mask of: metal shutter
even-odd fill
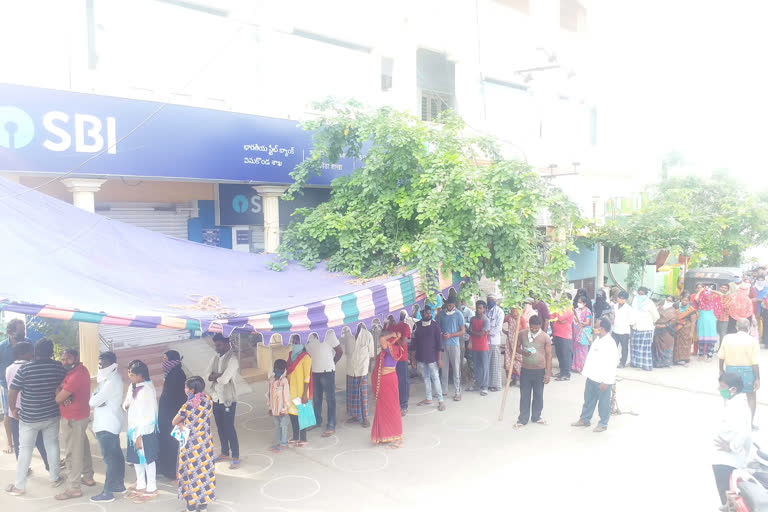
[[[170,236],[183,239],[188,239],[188,220],[191,216],[192,208],[185,205],[166,204],[160,205],[122,205],[118,203],[104,205],[98,205],[96,213],[100,214],[115,220],[161,233]]]

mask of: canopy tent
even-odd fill
[[[3,243],[0,265],[0,309],[47,318],[135,327],[183,329],[220,332],[227,336],[236,331],[261,333],[265,344],[277,333],[287,345],[290,335],[298,334],[304,343],[310,333],[316,332],[323,341],[327,330],[332,329],[339,334],[343,326],[364,323],[369,329],[374,318],[384,319],[388,315],[424,302],[420,276],[415,271],[363,281],[327,271],[322,264],[312,271],[290,262],[282,272],[269,269],[275,256],[235,252],[170,237],[84,211],[50,196],[0,178],[0,239]],[[439,275],[437,284],[444,294],[458,287],[461,279],[453,275]]]

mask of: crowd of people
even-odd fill
[[[482,398],[504,389],[505,381],[520,388],[519,414],[513,428],[548,423],[544,417],[544,389],[551,379],[568,382],[574,372],[585,376],[584,403],[574,427],[589,427],[596,409],[600,418],[593,431],[604,432],[616,407],[616,371],[628,364],[646,371],[689,363],[693,354],[704,360],[719,357],[721,375],[738,375],[740,386],[732,386],[732,376],[720,381],[733,396],[744,392],[753,423],[759,379],[758,363],[760,322],[765,316],[768,291],[763,270],[754,284],[738,281],[717,289],[701,284],[690,295],[683,293],[654,302],[648,289],[640,287],[630,305],[626,291],[598,289],[593,302],[585,289],[579,289],[567,307],[551,306],[531,295],[522,306],[504,309],[495,295],[476,301],[473,308],[452,296],[385,320],[374,319],[372,326],[343,327],[339,337],[330,329],[322,340],[313,333],[304,344],[297,334],[290,337],[288,358],[275,360],[267,388],[266,409],[275,422],[274,452],[307,446],[307,431],[319,427],[323,438],[336,434],[336,366],[345,355],[347,423],[371,429],[371,442],[397,448],[403,444],[403,418],[408,414],[411,378],[423,379],[424,395],[416,405],[445,411],[451,385],[453,402],[460,402],[465,392],[477,392]],[[95,502],[111,502],[119,493],[139,504],[157,497],[157,473],[178,484],[178,496],[189,510],[204,510],[216,496],[216,464],[226,463],[233,471],[240,467],[240,448],[235,424],[238,396],[235,380],[240,365],[227,337],[217,334],[212,339],[216,353],[203,376],[186,377],[179,352],[167,351],[162,360],[163,386],[158,398],[146,364],[138,359],[127,364],[129,384],[126,394],[114,352],[100,354],[96,389],[91,391],[90,374],[80,361],[77,350],[67,349],[55,362],[53,342],[45,338],[33,345],[26,341],[24,321],[14,320],[7,325],[8,340],[0,345],[0,380],[10,452],[17,455],[16,479],[5,491],[14,497],[25,494],[33,449],[38,449],[47,470],[51,487],[64,487],[55,499],[66,500],[83,497],[81,486],[96,486],[87,431],[90,420],[107,469],[102,492],[90,498]],[[125,487],[125,463],[134,466],[136,485]],[[221,447],[216,456],[211,431],[215,420]],[[370,419],[369,398],[371,391],[376,404],[374,417]],[[128,445],[123,453],[119,435],[125,430]],[[553,352],[559,368],[553,376]]]

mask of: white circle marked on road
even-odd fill
[[[443,425],[454,430],[465,432],[479,432],[487,429],[490,427],[490,423],[486,419],[476,416],[464,416],[466,417],[447,418],[443,421]]]
[[[313,451],[327,450],[333,448],[339,444],[340,442],[339,438],[335,435],[325,438],[319,437],[318,440],[314,440],[306,445],[303,449]],[[322,445],[328,439],[333,439],[333,443],[326,446],[315,447],[315,442],[316,444],[319,440]]]
[[[402,450],[409,451],[421,451],[434,449],[440,446],[442,440],[437,436],[431,433],[419,432],[408,432],[403,445]]]
[[[308,499],[319,493],[321,487],[319,482],[315,479],[310,477],[299,475],[286,475],[274,478],[268,481],[261,487],[260,491],[262,495],[270,499],[281,502],[295,502]],[[274,487],[287,495],[293,497],[283,497],[274,494],[274,490],[271,492],[267,490],[271,487]],[[308,489],[304,494],[296,496],[296,490]],[[311,482],[316,488],[312,489],[307,486],[306,481]],[[281,485],[276,487],[277,482],[286,482]]]
[[[265,422],[263,420],[254,418],[247,421],[242,426],[247,430],[253,432],[261,433],[266,432],[274,432],[275,428],[274,425],[269,425],[265,426]]]
[[[60,510],[64,510],[75,507],[89,506],[98,508],[102,512],[106,512],[106,508],[102,505],[97,503],[89,502],[78,502],[76,503],[72,503],[51,509],[51,512]],[[52,499],[49,495],[48,499]]]
[[[255,452],[249,452],[240,457],[242,462],[240,470],[232,470],[234,473],[227,473],[251,477],[265,472],[271,468],[274,464],[274,459],[267,455]],[[266,464],[264,464],[262,468],[258,463],[254,462],[256,458],[260,458],[266,460]],[[250,471],[252,465],[256,468]]]
[[[386,453],[375,448],[367,448],[365,449],[356,449],[344,451],[334,456],[331,461],[334,466],[343,471],[355,473],[368,473],[380,471],[386,468],[389,464],[389,459]],[[363,456],[347,457],[351,454],[362,454],[360,453],[371,454],[373,456]]]
[[[247,402],[237,402],[237,406],[238,410],[235,416],[238,417],[244,416],[250,414],[254,409],[252,405]],[[241,405],[247,406],[248,407],[248,411],[244,412],[242,412]]]
[[[422,406],[416,407],[410,407],[409,405],[408,411],[405,417],[406,418],[409,416],[423,416],[429,414],[435,413],[438,411],[436,403],[431,405]]]

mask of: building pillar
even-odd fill
[[[92,377],[97,374],[98,366],[98,360],[100,352],[100,343],[98,329],[98,325],[93,323],[80,322],[78,327],[79,337],[79,349],[81,362],[89,371]],[[68,178],[61,181],[73,195],[73,205],[79,208],[95,214],[95,194],[107,180],[100,179],[92,179]]]
[[[255,186],[253,187],[262,198],[262,202],[264,217],[264,253],[276,253],[280,242],[280,228],[279,205],[279,199],[288,188],[285,186],[279,186],[266,185],[262,186]]]
[[[61,181],[73,195],[73,205],[81,209],[94,213],[95,211],[95,194],[107,180],[100,179],[92,179],[68,178]]]

